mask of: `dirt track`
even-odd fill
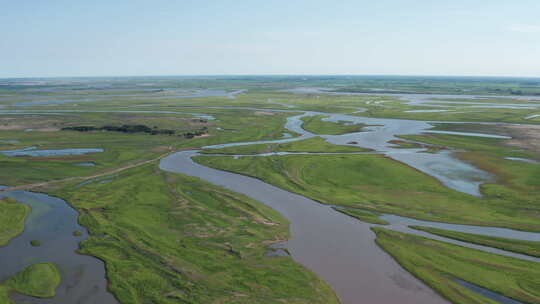
[[[24,185],[9,187],[0,190],[0,192],[12,191],[21,190],[28,190],[47,186],[58,183],[76,180],[85,180],[92,179],[103,176],[118,173],[126,170],[153,162],[158,161],[176,151],[172,151],[172,147],[169,147],[169,151],[166,153],[156,158],[132,164],[119,168],[114,169],[109,171],[103,172],[89,176],[79,176],[50,181],[32,184],[28,184]]]

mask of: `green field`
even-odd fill
[[[453,281],[457,278],[488,289],[511,298],[527,303],[540,303],[540,294],[538,288],[540,281],[540,264],[484,252],[408,234],[376,227],[372,230],[377,234],[376,243],[394,257],[403,267],[454,303],[459,304],[486,303],[497,303],[471,291]]]
[[[309,132],[316,134],[333,135],[339,135],[343,134],[356,132],[360,132],[365,125],[363,124],[348,124],[345,122],[335,122],[323,121],[323,119],[327,117],[323,115],[318,115],[314,116],[308,116],[301,118],[303,122],[302,128]]]
[[[27,205],[20,203],[13,199],[9,198],[0,199],[0,246],[3,246],[9,243],[9,241],[24,231],[25,221],[26,217],[30,214],[31,208]]]
[[[209,121],[203,123],[181,114],[175,115],[169,114],[93,113],[68,114],[43,120],[36,120],[34,116],[18,115],[16,120],[9,120],[10,125],[30,127],[48,131],[39,131],[27,132],[23,130],[0,131],[0,140],[17,140],[17,143],[6,143],[0,150],[11,150],[34,146],[39,150],[77,148],[102,148],[104,152],[83,155],[39,157],[10,157],[0,154],[0,177],[1,185],[16,185],[55,180],[72,177],[92,175],[156,158],[172,150],[189,147],[199,147],[212,144],[230,142],[277,139],[286,131],[283,127],[288,114],[264,115],[255,115],[254,111],[242,110],[214,110],[214,115],[219,119],[218,123]],[[120,125],[125,119],[135,123],[169,129],[176,127],[180,134],[197,130],[204,126],[208,128],[208,136],[188,139],[182,136],[152,135],[138,133],[132,134],[99,131],[89,132],[63,131],[49,131],[60,127],[86,125]],[[89,167],[77,166],[80,162],[94,162],[96,166]],[[234,132],[218,130],[218,126],[224,130],[234,130]],[[32,125],[37,122],[40,126]]]
[[[34,297],[43,298],[51,298],[55,296],[57,287],[60,283],[61,279],[60,272],[54,264],[46,263],[40,263],[29,266],[11,278],[5,281],[0,284],[0,304],[11,304],[12,302],[9,298],[9,293],[14,292]]]
[[[341,153],[349,153],[366,152],[371,150],[358,147],[337,145],[331,144],[321,137],[314,137],[308,139],[284,143],[266,144],[247,145],[215,149],[208,149],[201,152],[205,154],[258,154],[274,152],[308,152]]]

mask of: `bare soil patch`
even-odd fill
[[[509,126],[504,126],[511,131],[512,139],[506,141],[506,144],[519,147],[533,152],[540,153],[540,125],[507,125]]]

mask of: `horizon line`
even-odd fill
[[[442,78],[446,77],[451,78],[505,78],[528,79],[540,79],[540,76],[526,76],[504,75],[446,75],[412,74],[279,74],[274,74],[160,74],[124,75],[96,75],[74,76],[33,76],[11,77],[0,77],[0,80],[36,79],[68,79],[101,78],[139,78],[150,77],[154,78],[163,77],[191,77],[195,78],[202,77],[419,77]]]

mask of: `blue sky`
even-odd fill
[[[424,0],[333,0],[270,0],[266,1],[248,0],[146,0],[83,1],[63,0],[0,0],[0,77],[151,75],[252,74],[368,74],[435,75],[540,76],[540,0],[456,0],[452,1]]]

